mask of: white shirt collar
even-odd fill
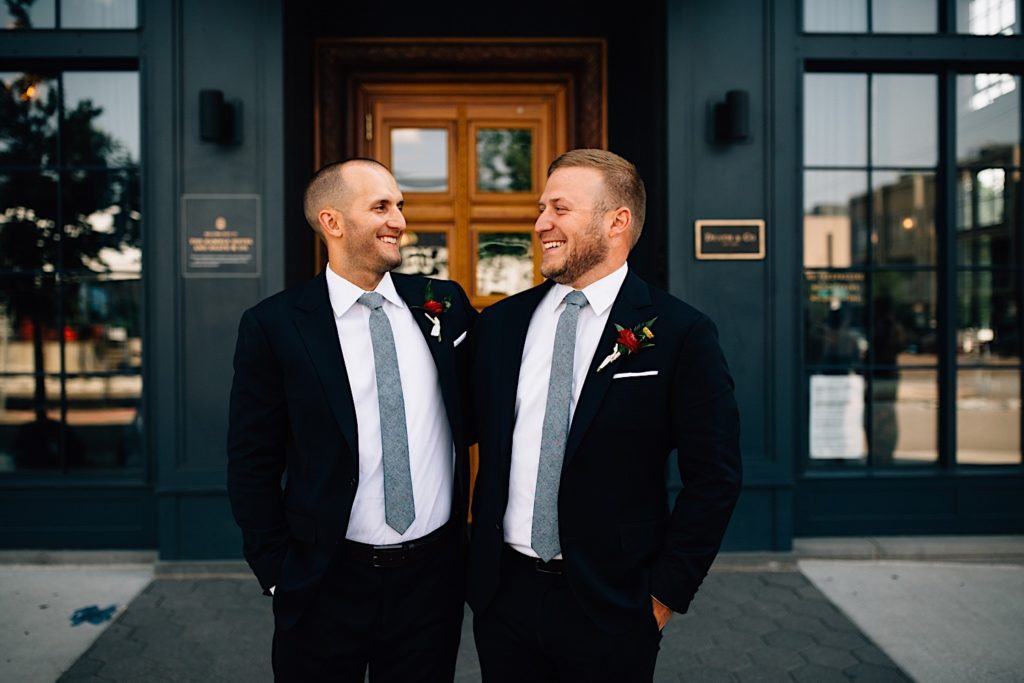
[[[365,291],[333,271],[328,263],[326,270],[326,275],[330,302],[335,316],[339,318],[346,313]],[[406,304],[397,293],[390,272],[386,272],[374,290],[381,295],[390,303],[400,308],[405,308]]]
[[[620,268],[585,287],[581,290],[586,297],[590,307],[595,315],[600,316],[614,303],[628,272],[628,263],[624,263]],[[556,283],[548,301],[550,311],[554,313],[567,294],[574,290],[570,286]]]

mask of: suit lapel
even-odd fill
[[[358,454],[357,425],[353,400],[333,314],[329,298],[325,271],[308,283],[296,302],[293,319],[318,374],[332,412],[352,453]]]
[[[456,398],[454,352],[453,341],[459,332],[450,326],[450,316],[446,313],[440,313],[441,327],[441,341],[430,335],[433,324],[426,316],[422,306],[425,301],[426,278],[393,273],[391,275],[396,291],[410,309],[410,313],[420,329],[436,367],[442,395],[453,437],[461,433],[461,425],[457,423],[460,414],[457,409]]]
[[[597,373],[598,366],[611,351],[618,335],[615,326],[616,322],[625,326],[633,326],[645,319],[644,315],[651,317],[650,311],[643,312],[652,305],[647,284],[630,270],[612,306],[610,313],[593,358],[579,398],[570,428],[563,463],[563,469],[576,452],[586,432],[597,413],[609,388],[614,372],[614,366],[606,368],[601,373]]]

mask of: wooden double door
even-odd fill
[[[568,147],[566,86],[555,83],[518,83],[386,82],[363,83],[356,89],[354,127],[350,134],[356,154],[379,160],[391,169],[404,195],[407,229],[401,244],[403,263],[399,271],[456,280],[463,286],[478,309],[540,282],[538,250],[534,248],[533,226],[548,164]]]

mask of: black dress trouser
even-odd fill
[[[496,595],[483,614],[474,614],[474,633],[484,683],[561,682],[614,683],[651,682],[662,635],[652,612],[650,618],[621,633],[609,633],[601,630],[584,613],[562,574],[537,570],[537,561],[505,546],[502,558],[500,584]]]
[[[464,610],[464,563],[460,557],[456,535],[449,532],[443,540],[431,545],[431,550],[395,566],[373,566],[365,559],[344,553],[344,544],[327,571],[312,602],[293,628],[275,630],[273,645],[273,666],[276,682],[316,683],[321,681],[363,683],[368,666],[370,683],[449,683],[453,681]]]

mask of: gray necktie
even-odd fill
[[[589,304],[586,297],[581,291],[574,290],[565,296],[566,305],[558,320],[555,335],[543,428],[533,514],[531,546],[542,560],[549,561],[560,552],[557,505],[559,484],[569,425],[569,411],[572,392],[574,357],[578,318],[581,309]]]
[[[370,309],[369,326],[374,360],[379,410],[384,473],[385,519],[387,525],[399,533],[404,533],[416,518],[411,478],[406,419],[403,394],[395,344],[389,319],[382,309],[383,296],[375,292],[366,292],[357,300]]]

